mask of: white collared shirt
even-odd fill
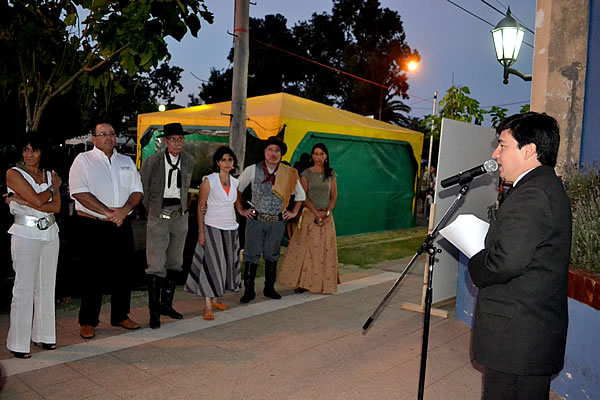
[[[86,208],[73,197],[74,194],[83,193],[90,193],[106,206],[115,208],[124,206],[132,193],[136,192],[143,193],[141,178],[134,163],[129,157],[119,154],[114,149],[110,161],[104,152],[95,147],[91,150],[80,154],[75,158],[70,170],[69,175],[70,196],[75,200],[75,209],[97,217],[101,219],[107,219],[104,215],[97,213]]]
[[[163,198],[174,198],[179,199],[181,190],[177,186],[177,177],[180,172],[181,166],[181,160],[178,166],[179,170],[175,170],[171,175],[171,186],[168,186],[169,180],[169,171],[171,170],[171,166],[166,158],[170,156],[170,160],[173,165],[176,165],[177,161],[181,159],[181,153],[176,158],[167,152],[164,157],[165,157],[165,186],[163,196]]]
[[[518,182],[527,174],[537,167],[534,167],[524,172],[520,175],[517,178],[512,184],[512,187],[515,187]]]

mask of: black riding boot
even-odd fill
[[[161,297],[161,301],[160,314],[169,316],[170,318],[177,319],[181,319],[184,317],[175,310],[174,310],[172,306],[175,292],[176,282],[174,275],[176,273],[168,271],[166,278],[163,283]]]
[[[149,326],[153,329],[160,328],[160,295],[161,285],[162,279],[154,274],[148,274],[148,305],[150,318],[149,322]]]
[[[281,299],[281,295],[276,292],[274,288],[275,283],[276,279],[276,275],[277,261],[271,261],[265,260],[265,284],[263,293],[265,297],[268,297],[272,299]]]
[[[245,290],[244,294],[240,300],[241,303],[248,303],[255,299],[255,295],[254,283],[257,269],[257,265],[246,261],[244,271],[244,284]]]

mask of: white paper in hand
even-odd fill
[[[456,247],[469,258],[470,258],[485,247],[484,241],[489,227],[488,223],[471,214],[464,214],[458,216],[450,225],[440,230],[440,234]]]

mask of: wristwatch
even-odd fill
[[[330,211],[328,210],[327,209],[326,214],[327,217],[330,216]]]
[[[52,196],[55,196],[57,192],[55,188],[53,186],[49,186],[47,190],[51,193]]]

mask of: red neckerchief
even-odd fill
[[[268,169],[267,169],[265,161],[261,163],[263,171],[266,177],[262,182],[263,184],[268,182],[271,181],[272,185],[274,185],[276,176],[275,174],[278,170],[279,164],[277,166],[273,172],[274,173],[269,173]]]

